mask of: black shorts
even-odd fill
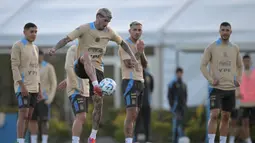
[[[76,115],[78,113],[83,113],[83,112],[87,113],[88,111],[88,98],[83,96],[79,94],[74,94],[70,96],[69,99],[71,103],[73,110],[74,114]]]
[[[16,95],[18,102],[18,107],[21,108],[31,108],[29,107],[35,108],[35,107],[37,103],[38,93],[29,93],[29,95],[27,96],[22,96],[21,92],[17,92]]]
[[[239,115],[239,110],[237,109],[233,109],[231,113],[231,119],[236,120],[238,119]]]
[[[227,91],[214,88],[210,93],[210,109],[220,109],[224,111],[231,112],[232,112],[235,107],[236,98],[235,97],[235,90],[231,90]]]
[[[80,58],[74,62],[74,70],[77,76],[83,79],[89,79],[90,89],[90,96],[94,95],[93,92],[93,87],[92,82],[89,78],[89,77],[86,72],[83,65],[80,61]],[[99,83],[104,79],[104,73],[101,71],[97,69],[96,68],[96,73],[97,79]]]
[[[127,79],[123,79],[122,82],[122,90],[125,102],[125,104],[127,108],[130,107],[141,107],[142,102],[142,98],[144,87],[144,83],[143,83],[140,81]]]
[[[241,107],[242,114],[242,118],[250,118],[250,117],[255,115],[255,107]]]
[[[45,105],[45,100],[43,100],[38,103],[36,105],[33,112],[32,116],[32,120],[36,120],[47,121],[50,119],[50,105],[46,104]]]

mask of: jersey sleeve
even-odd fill
[[[237,46],[236,45],[237,53],[237,59],[236,63],[237,71],[237,81],[240,82],[241,80],[242,73],[243,69],[242,59],[240,53],[239,47]]]
[[[211,60],[212,56],[211,58],[211,48],[210,46],[208,47],[204,50],[204,53],[201,60],[200,69],[205,78],[210,82],[208,83],[212,83],[213,82],[213,78],[211,77],[209,72],[207,68],[208,64]]]
[[[74,73],[74,68],[75,56],[76,52],[75,48],[77,47],[72,47],[70,48],[69,48],[66,55],[65,68],[65,69],[67,73],[67,80],[68,78],[67,82],[70,83],[71,88],[77,88],[78,86],[78,84],[75,72]]]
[[[34,44],[38,58],[39,61],[39,48],[35,45]],[[39,84],[41,82],[40,78],[40,74],[37,74],[37,80]],[[37,73],[40,73],[40,68],[38,64]]]
[[[131,58],[127,52],[123,50],[123,49],[120,45],[119,50],[119,55],[121,59],[122,60],[131,59]]]
[[[50,90],[50,94],[48,96],[48,101],[50,104],[53,100],[54,99],[57,86],[57,80],[55,70],[53,66],[51,65],[48,66],[49,70],[49,74],[48,72],[51,87]]]
[[[87,32],[89,28],[88,25],[82,25],[78,27],[77,28],[67,35],[71,40],[75,40],[77,38],[81,36],[86,32]]]
[[[21,74],[19,70],[20,62],[21,64],[20,56],[21,52],[20,45],[18,45],[17,43],[12,46],[11,55],[11,66],[13,75],[13,79],[15,82],[23,80],[22,79]]]
[[[110,28],[111,39],[110,40],[115,42],[119,45],[120,45],[123,39],[114,31],[111,29]]]

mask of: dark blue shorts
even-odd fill
[[[124,98],[126,107],[128,108],[129,107],[141,107],[142,101],[143,92],[144,88],[144,83],[143,83],[140,81],[129,79],[123,79],[122,82],[122,91]]]

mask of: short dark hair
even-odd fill
[[[43,53],[42,49],[39,49],[39,55],[44,55],[44,51]]]
[[[230,26],[231,28],[231,24],[228,22],[223,22],[220,24],[220,28],[222,26]]]
[[[26,25],[25,23],[24,29],[26,30],[30,28],[37,28],[37,26],[33,23],[27,23]]]
[[[143,26],[142,25],[141,23],[137,21],[132,21],[134,22],[131,22],[129,26],[130,26],[130,28],[133,26],[139,25]]]
[[[176,73],[180,72],[183,73],[183,69],[181,67],[177,67],[176,69]]]
[[[243,59],[250,59],[251,58],[249,54],[247,52],[243,57]]]

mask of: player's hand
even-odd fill
[[[98,84],[97,86],[92,87],[94,88],[94,94],[98,96],[102,96],[102,91],[100,87],[99,86]]]
[[[213,81],[212,85],[215,86],[217,86],[219,84],[219,80],[213,80]]]
[[[45,102],[44,103],[48,105],[50,104],[50,101],[49,100],[45,100]]]
[[[28,96],[29,94],[27,89],[23,83],[21,86],[21,92],[22,96]]]
[[[51,56],[55,54],[56,50],[55,48],[51,48],[49,51],[49,55]]]
[[[136,43],[136,46],[139,53],[143,53],[144,51],[144,46],[145,48],[144,43],[142,40],[138,40]]]
[[[234,83],[235,87],[239,87],[240,85],[240,83],[236,80],[234,80]]]
[[[240,88],[236,88],[236,98],[238,99],[242,99],[243,97],[243,96],[240,91]]]
[[[40,91],[38,95],[37,100],[39,102],[44,99],[42,92]]]
[[[237,94],[236,98],[239,99],[243,99],[243,97],[240,93],[238,94]]]
[[[67,83],[66,80],[64,80],[58,84],[57,89],[59,90],[63,90],[67,87]]]

